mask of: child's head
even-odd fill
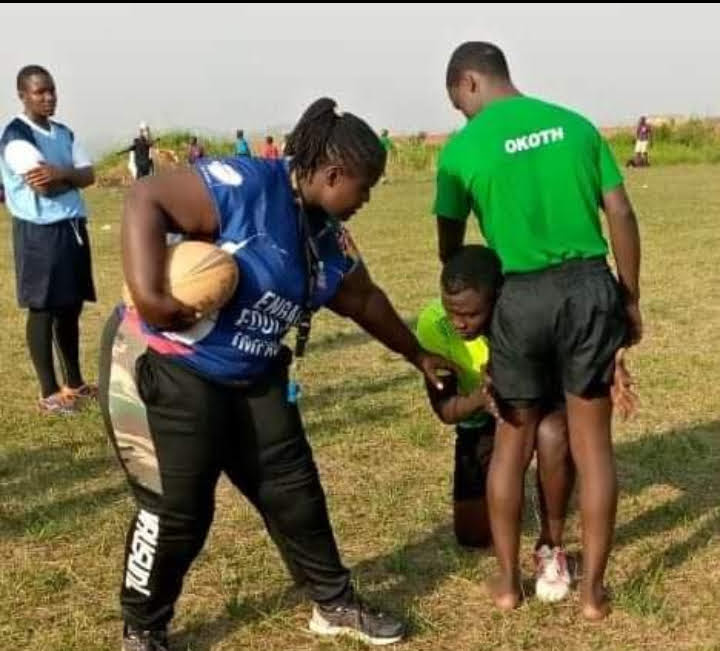
[[[266,142],[268,145],[272,145],[274,141],[273,137],[271,136],[267,136],[266,138]]]
[[[488,330],[497,294],[502,282],[501,264],[497,255],[489,248],[479,245],[469,245],[464,247],[444,264],[441,276],[442,304],[455,330],[463,339],[473,340]]]
[[[312,103],[302,116],[287,140],[285,152],[291,158],[291,166],[299,179],[304,200],[312,206],[320,207],[324,212],[340,220],[349,219],[369,198],[371,189],[383,174],[386,160],[386,152],[375,132],[364,120],[350,113],[339,111],[335,100],[323,98]]]
[[[196,136],[192,136],[190,140],[190,145],[193,146],[197,145],[198,141],[197,137]]]
[[[236,138],[238,139],[242,139],[244,136],[244,131],[241,129],[240,129],[236,131]]]

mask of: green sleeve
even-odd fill
[[[418,342],[422,348],[428,352],[444,356],[447,354],[447,348],[445,338],[438,327],[436,314],[432,304],[425,307],[418,316],[418,321],[416,327],[416,334]]]
[[[600,136],[601,140],[600,145],[600,158],[599,162],[601,187],[602,191],[606,192],[614,189],[623,184],[623,178],[613,154],[606,140]]]
[[[470,212],[472,203],[470,194],[454,162],[454,155],[452,147],[446,145],[441,154],[438,167],[436,183],[436,193],[433,212],[436,216],[465,222]]]

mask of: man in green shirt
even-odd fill
[[[530,459],[543,401],[560,388],[565,392],[571,448],[578,474],[583,528],[583,577],[580,594],[585,617],[600,620],[610,609],[602,583],[609,553],[617,503],[617,482],[610,434],[611,410],[610,391],[616,351],[626,343],[638,342],[643,328],[639,309],[639,237],[636,219],[615,161],[597,129],[584,118],[564,108],[521,95],[511,81],[505,57],[498,47],[488,43],[468,42],[455,49],[448,66],[446,83],[452,104],[468,118],[468,124],[447,143],[439,160],[436,203],[440,256],[444,261],[462,246],[467,218],[472,209],[487,241],[500,257],[506,279],[492,321],[490,368],[505,420],[499,424],[488,480],[488,500],[491,524],[500,573],[492,585],[495,602],[500,608],[513,608],[521,601],[518,556],[524,472]],[[618,272],[616,281],[605,261],[607,250],[597,210],[601,207],[606,215]]]

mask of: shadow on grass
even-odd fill
[[[720,515],[710,515],[720,503],[720,421],[680,430],[674,430],[618,445],[616,450],[623,494],[637,494],[654,485],[670,485],[682,492],[673,502],[653,508],[617,529],[616,546],[622,546],[654,534],[702,522],[686,539],[659,548],[649,556],[645,565],[633,573],[616,591],[617,600],[623,609],[628,608],[638,615],[656,615],[661,599],[645,593],[654,591],[661,570],[679,567],[720,533]],[[414,601],[430,593],[448,576],[478,563],[478,555],[458,549],[450,526],[441,526],[420,540],[407,543],[355,566],[352,573],[364,584],[383,584],[382,590],[371,590],[370,597],[391,605],[394,612],[408,611]],[[176,636],[178,645],[200,651],[208,650],[239,628],[294,608],[305,599],[297,589],[290,588],[259,598],[226,603],[226,612],[213,621],[191,626]]]
[[[0,540],[26,536],[45,536],[64,531],[79,518],[88,516],[116,502],[126,491],[123,483],[114,482],[112,486],[89,490],[86,486],[88,482],[104,475],[116,465],[112,450],[104,442],[93,445],[88,454],[79,454],[88,445],[49,445],[38,449],[13,451],[0,457],[0,496]]]
[[[358,327],[348,332],[343,332],[321,336],[311,338],[308,347],[309,354],[315,351],[323,353],[339,351],[349,347],[362,345],[374,340],[373,337]],[[414,331],[417,324],[417,317],[414,316],[403,320],[407,327]]]
[[[688,532],[667,543],[658,542],[641,565],[631,573],[615,591],[619,607],[640,616],[654,616],[663,610],[662,572],[680,567],[720,536],[720,472],[720,422],[716,421],[617,444],[616,449],[622,495],[639,495],[653,486],[670,486],[678,494],[669,501],[649,508],[629,522],[622,523],[616,530],[616,547],[626,546],[664,532]],[[19,450],[5,455],[0,459],[0,479],[4,500],[34,500],[50,489],[71,489],[74,494],[13,513],[4,506],[0,514],[0,539],[27,536],[51,536],[72,526],[77,520],[109,507],[127,493],[124,482],[91,491],[83,488],[84,483],[99,476],[115,463],[111,451],[102,444],[92,448],[92,454],[79,458],[72,446],[53,445],[28,452]],[[440,526],[423,538],[402,544],[381,555],[361,562],[351,569],[362,585],[368,585],[370,598],[390,605],[394,612],[410,612],[415,601],[429,594],[448,576],[472,568],[477,562],[477,557],[456,547],[450,526]],[[239,628],[292,609],[305,600],[297,589],[289,587],[259,597],[232,600],[226,603],[224,613],[213,620],[191,625],[175,637],[180,648],[209,649]],[[379,382],[344,388],[339,399],[360,398],[369,391],[381,392],[393,386],[411,381],[416,375],[408,373]],[[357,421],[393,419],[395,409],[368,405],[362,412],[352,411]],[[332,426],[332,420],[322,419],[317,426],[324,429]],[[316,399],[327,405],[327,396],[320,395]]]
[[[620,479],[620,495],[637,494],[654,485],[665,485],[673,487],[680,493],[673,501],[656,506],[617,528],[615,538],[616,546],[621,546],[651,535],[674,528],[679,525],[687,526],[720,504],[720,422],[712,422],[687,429],[671,430],[665,433],[618,445],[616,449]]]
[[[368,397],[414,383],[420,389],[423,377],[416,371],[410,368],[406,372],[394,376],[379,378],[371,378],[361,382],[349,381],[338,386],[326,389],[321,393],[311,392],[303,399],[302,408],[306,414],[312,415],[311,410],[323,409],[337,404],[356,412],[358,405],[349,403],[354,401],[367,402]]]
[[[74,449],[65,445],[51,445],[39,449],[15,451],[0,457],[0,479],[3,499],[17,497],[25,499],[41,494],[49,488],[56,490],[65,488],[74,484],[102,474],[113,465],[115,460],[109,447],[100,444],[90,455],[78,459]]]
[[[454,542],[454,537],[450,526],[442,525],[422,539],[402,545],[382,555],[361,562],[352,568],[353,576],[364,585],[383,584],[382,588],[371,588],[362,591],[373,603],[388,604],[388,611],[398,614],[409,611],[416,600],[432,592],[441,581],[463,568],[477,563],[478,553],[461,550]],[[213,621],[191,625],[173,636],[174,644],[180,649],[191,649],[195,651],[208,651],[239,628],[252,624],[264,618],[277,616],[296,607],[301,603],[308,603],[308,618],[310,614],[310,606],[299,588],[289,587],[259,599],[233,600],[225,605],[225,612]],[[410,635],[423,624],[410,622]]]
[[[30,536],[34,538],[46,538],[66,532],[71,528],[82,529],[81,519],[90,517],[96,512],[115,504],[127,494],[127,486],[123,483],[92,491],[83,491],[71,497],[56,500],[14,513],[0,512],[0,540],[15,537]]]
[[[622,585],[617,587],[616,593],[619,604],[641,615],[660,614],[666,604],[661,587],[663,573],[681,566],[708,545],[720,535],[720,514],[717,510],[720,505],[720,420],[684,429],[671,430],[658,436],[650,436],[617,446],[621,496],[638,494],[652,486],[661,485],[673,487],[679,494],[672,500],[648,509],[631,521],[620,525],[615,532],[616,548],[665,532],[687,530],[687,536],[666,544],[659,542],[644,564],[629,575]]]

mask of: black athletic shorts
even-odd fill
[[[13,217],[13,243],[15,263],[17,296],[19,307],[42,310],[80,305],[86,301],[95,301],[96,297],[93,280],[89,238],[84,219],[68,219],[45,225],[40,225]]]
[[[468,428],[458,426],[456,430],[455,457],[453,488],[453,501],[459,501],[477,499],[485,497],[487,476],[494,443],[495,425],[495,419],[490,417],[487,422],[477,427]]]
[[[491,328],[490,365],[494,387],[500,398],[509,403],[533,403],[557,396],[558,382],[564,392],[583,397],[607,395],[612,380],[615,351],[625,343],[627,329],[625,311],[618,284],[603,258],[577,259],[543,271],[507,275],[495,309]]]

